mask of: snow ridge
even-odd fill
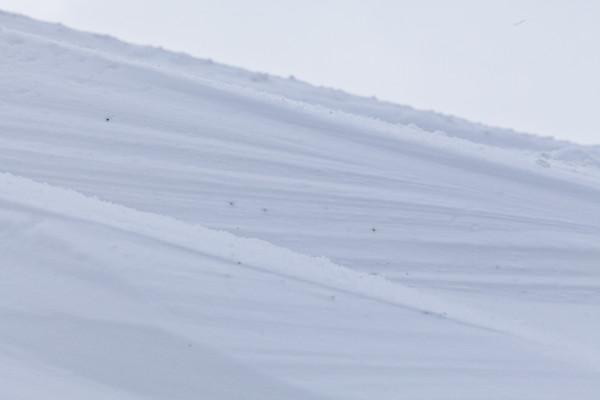
[[[363,399],[367,398],[498,399],[594,398],[598,391],[600,302],[600,182],[598,149],[492,128],[461,120],[218,64],[154,48],[134,46],[104,36],[83,33],[0,12],[0,93],[0,209],[0,398],[60,398],[171,399],[210,398]]]

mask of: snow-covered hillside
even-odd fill
[[[105,37],[0,12],[0,398],[15,399],[483,399],[596,399],[600,386],[600,149],[470,123],[458,119],[226,66],[158,49],[130,45]]]

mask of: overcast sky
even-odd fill
[[[130,42],[156,45],[231,65],[287,77],[291,75],[308,82],[342,89],[353,93],[377,97],[422,109],[430,109],[484,123],[584,143],[600,144],[600,57],[600,1],[460,0],[186,0],[0,0],[0,9],[17,12],[83,30],[109,34]]]

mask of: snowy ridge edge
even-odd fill
[[[600,356],[576,343],[566,342],[564,338],[534,329],[522,323],[511,321],[481,312],[474,306],[452,303],[441,297],[431,295],[421,290],[390,281],[381,276],[354,271],[334,263],[326,257],[314,257],[298,253],[286,248],[279,247],[260,239],[238,237],[229,232],[213,230],[197,225],[191,225],[167,216],[144,212],[84,195],[78,192],[38,182],[3,171],[0,175],[0,201],[17,204],[54,214],[66,219],[73,219],[149,237],[162,242],[228,261],[259,272],[278,275],[327,288],[331,290],[365,298],[429,315],[433,318],[445,318],[459,323],[512,335],[555,348],[566,356],[573,357],[586,361],[596,368],[600,368]]]

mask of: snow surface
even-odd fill
[[[600,388],[600,149],[499,129],[272,76],[224,66],[159,49],[129,45],[108,37],[80,32],[0,12],[0,342],[0,398],[13,399],[553,399],[597,399]]]

